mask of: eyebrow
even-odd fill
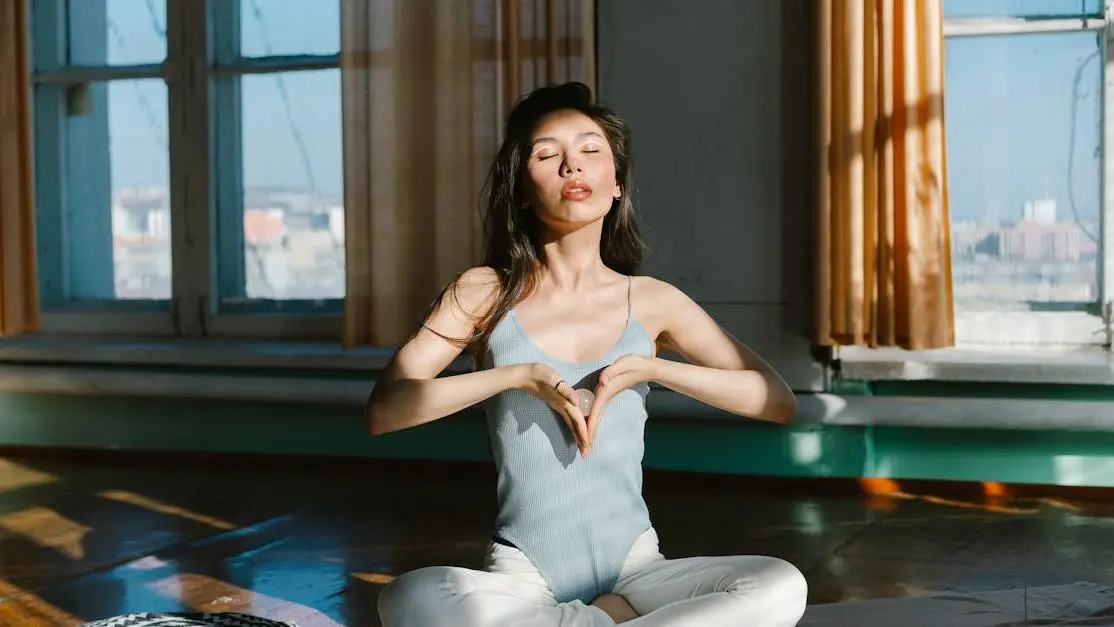
[[[594,131],[582,132],[576,136],[577,139],[581,139],[587,137],[594,137],[600,139],[605,139],[600,133]],[[539,137],[534,140],[531,145],[532,146],[545,142],[557,142],[556,138],[550,137]]]

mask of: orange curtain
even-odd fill
[[[815,341],[821,345],[862,345],[927,349],[954,346],[954,331],[943,95],[944,83],[942,0],[825,0],[814,5],[818,8],[819,149],[817,293]]]
[[[24,0],[0,1],[0,77],[4,77],[4,86],[0,90],[0,337],[32,331],[38,328],[38,299],[35,251],[31,114],[31,87],[28,51],[29,31],[27,4]]]
[[[483,237],[478,202],[482,183],[500,142],[502,124],[512,102],[533,87],[576,79],[591,84],[594,75],[593,8],[592,0],[342,0],[341,64],[344,142],[346,293],[343,345],[397,346],[413,332],[443,285],[459,272],[478,262]]]

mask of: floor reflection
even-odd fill
[[[442,563],[480,568],[495,515],[493,475],[489,469],[452,471],[412,464],[354,472],[351,468],[311,469],[259,463],[41,459],[0,457],[0,625],[73,625],[107,616],[140,611],[235,611],[292,621],[304,626],[378,625],[375,602],[380,590],[402,572]],[[944,590],[975,591],[1087,581],[1114,584],[1114,499],[1080,501],[994,483],[961,486],[944,493],[920,484],[886,479],[862,480],[854,490],[834,492],[818,481],[809,489],[705,481],[705,477],[667,477],[648,472],[645,489],[666,556],[761,553],[784,557],[807,573],[812,603],[921,594]]]

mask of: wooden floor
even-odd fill
[[[18,454],[0,455],[0,625],[72,625],[117,614],[141,611],[240,611],[310,625],[377,626],[376,597],[383,584],[397,574],[424,565],[449,563],[479,568],[494,516],[493,477],[488,467],[355,462],[315,468],[303,462],[89,458]],[[918,594],[933,590],[987,590],[1083,581],[1114,582],[1114,508],[1100,501],[1020,500],[977,495],[949,499],[908,493],[908,486],[871,483],[871,494],[834,495],[819,482],[760,487],[739,480],[649,473],[645,492],[667,555],[765,553],[791,560],[807,574],[813,603]]]

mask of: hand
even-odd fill
[[[595,397],[587,418],[587,438],[589,451],[597,433],[606,406],[612,398],[621,392],[637,384],[648,381],[652,378],[653,368],[656,358],[635,354],[628,354],[621,357],[601,372],[595,392]]]
[[[561,417],[571,432],[582,457],[586,457],[590,446],[586,420],[579,406],[577,393],[570,384],[562,379],[561,375],[547,365],[540,363],[526,365],[524,388],[533,395],[545,402]]]
[[[612,593],[605,593],[594,600],[591,604],[602,609],[617,624],[625,622],[640,616],[633,608],[625,598],[620,595]]]

